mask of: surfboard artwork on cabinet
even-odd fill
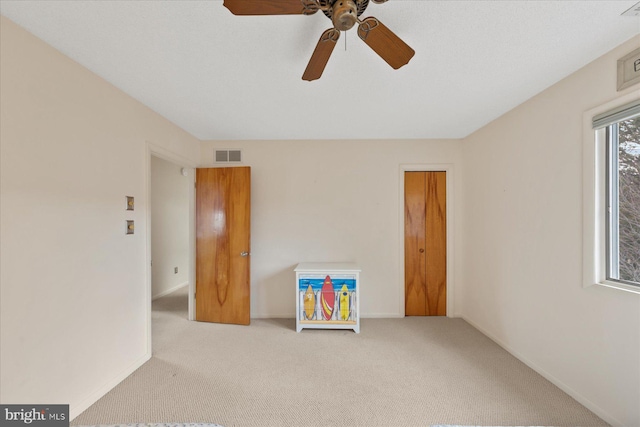
[[[335,322],[355,322],[356,278],[351,275],[325,275],[312,274],[300,276],[298,286],[301,310],[298,314],[300,321]]]
[[[361,270],[356,263],[327,263],[305,262],[297,265],[295,269],[296,277],[295,287],[296,295],[296,331],[300,333],[302,329],[351,329],[356,333],[360,333],[359,299]]]

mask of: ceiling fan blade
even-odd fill
[[[325,31],[322,35],[315,49],[304,73],[302,79],[308,81],[316,80],[320,78],[336,44],[340,36],[340,31],[332,28]]]
[[[314,13],[318,10],[317,3],[313,0],[224,0],[223,4],[235,15],[278,15],[301,14],[309,15]]]
[[[358,36],[393,68],[397,69],[407,64],[416,52],[377,19],[372,17],[368,17],[361,22],[358,28]]]

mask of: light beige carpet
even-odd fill
[[[362,319],[361,334],[335,330],[305,330],[295,333],[295,319],[253,320],[249,327],[187,322],[186,288],[154,302],[153,323],[154,357],[90,408],[72,421],[72,425],[135,423],[216,423],[226,426],[427,426],[437,424],[481,425],[602,426],[606,423],[461,319],[438,318]]]

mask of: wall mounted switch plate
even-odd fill
[[[134,234],[134,221],[132,220],[126,220],[126,234]]]

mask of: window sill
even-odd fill
[[[640,286],[628,285],[628,284],[611,281],[606,280],[595,284],[597,285],[606,287],[620,290],[632,293],[639,294],[640,296]]]

